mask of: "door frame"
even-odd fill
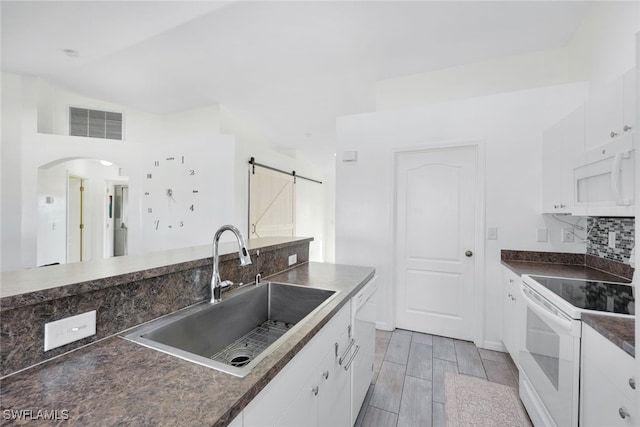
[[[81,193],[80,221],[83,226],[80,233],[80,262],[86,261],[85,257],[87,254],[87,235],[86,220],[90,212],[87,212],[87,193],[85,193],[87,185],[88,179],[81,174],[78,174],[70,170],[67,170],[65,187],[66,185],[66,225],[65,248],[65,262],[69,264],[70,252],[69,242],[70,226],[70,212],[71,208],[70,203],[71,194],[70,183],[71,178],[80,180],[80,184],[83,189]]]
[[[473,296],[474,306],[472,335],[477,346],[485,347],[485,296],[486,290],[485,281],[485,252],[486,248],[485,229],[486,220],[485,216],[486,166],[486,140],[450,140],[433,143],[427,143],[395,148],[391,159],[393,175],[393,181],[391,207],[393,248],[392,257],[392,270],[391,309],[393,329],[396,325],[397,311],[396,305],[397,295],[397,262],[396,258],[398,241],[395,232],[397,225],[397,159],[400,154],[404,154],[465,148],[473,148],[476,153],[476,194],[477,198],[475,208],[475,234],[474,263],[475,275]]]

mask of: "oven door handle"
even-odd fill
[[[531,292],[523,286],[521,286],[521,293],[527,302],[527,306],[534,312],[541,317],[545,319],[566,331],[571,332],[573,328],[572,321],[559,316],[547,310],[530,297],[527,293]]]

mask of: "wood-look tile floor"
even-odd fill
[[[376,356],[373,380],[355,424],[356,427],[391,427],[446,426],[444,376],[447,371],[484,378],[490,381],[516,387],[518,383],[517,369],[508,354],[476,348],[473,343],[432,335],[398,329],[392,332],[376,331]]]

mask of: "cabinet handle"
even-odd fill
[[[623,130],[626,132],[632,130],[632,127],[628,125],[624,125]]]
[[[555,204],[553,205],[554,209],[558,209],[559,207],[559,205]]]
[[[322,376],[326,381],[329,377],[329,371],[327,371],[329,370],[325,371],[322,374]]]
[[[360,346],[356,346],[355,350],[347,364],[344,367],[345,371],[349,370],[350,367],[358,352],[360,348]]]
[[[340,357],[338,361],[339,365],[343,365],[342,364],[346,358],[350,350],[354,344],[355,343],[355,339],[351,339],[348,346],[345,351],[343,355]]]
[[[610,136],[612,138],[614,138],[619,134],[614,131],[611,131]]]
[[[311,391],[315,395],[313,396],[317,396],[319,391],[319,387],[318,386],[314,386]]]
[[[509,283],[513,284],[514,283],[514,279],[511,279],[510,277],[509,282]]]
[[[635,390],[636,388],[636,382],[635,378],[630,378],[628,382],[631,389]]]
[[[560,208],[565,208],[566,206],[567,205],[561,204],[560,203]]]
[[[622,419],[627,419],[625,418],[630,417],[630,415],[624,408],[620,407],[619,410],[619,414]]]
[[[510,294],[509,292],[508,297],[512,299],[513,297],[511,293]]]

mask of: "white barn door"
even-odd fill
[[[249,238],[276,236],[295,236],[295,204],[296,199],[294,177],[267,169],[256,165],[250,173],[249,232]]]
[[[400,328],[468,340],[473,340],[475,266],[473,252],[475,248],[476,188],[476,148],[464,147],[398,153],[396,159],[396,226],[396,325]]]

